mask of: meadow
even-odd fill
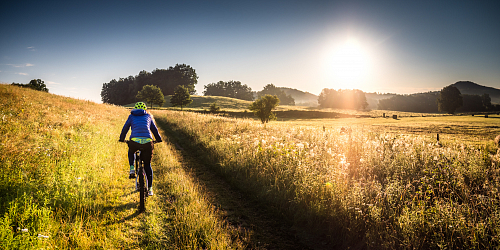
[[[128,179],[127,145],[118,142],[118,136],[130,111],[122,107],[100,104],[2,84],[0,88],[0,216],[0,249],[196,249],[200,248],[217,249],[240,249],[244,246],[217,215],[215,209],[201,194],[198,185],[183,169],[173,145],[167,143],[157,144],[153,167],[156,171],[155,176],[156,195],[148,199],[147,212],[137,213],[138,195],[134,190],[133,181]]]
[[[172,110],[152,110],[157,122],[170,132],[161,131],[167,142],[156,145],[153,166],[155,173],[155,196],[148,199],[147,212],[137,213],[138,196],[127,174],[126,145],[116,141],[129,111],[125,108],[69,98],[6,85],[0,85],[0,214],[0,249],[7,249],[124,249],[240,249],[258,246],[242,229],[228,223],[227,212],[216,207],[199,184],[197,176],[187,170],[185,159],[166,135],[177,135],[185,153],[197,158],[251,200],[259,203],[292,228],[296,235],[313,249],[486,249],[500,247],[499,184],[500,177],[498,148],[493,140],[500,132],[497,115],[483,116],[454,116],[435,114],[398,113],[398,119],[382,118],[383,111],[366,112],[331,110],[354,118],[328,119],[281,118],[264,126],[255,119],[241,119]]]
[[[498,234],[500,229],[499,190],[500,173],[497,145],[492,141],[500,131],[496,124],[498,117],[460,116],[414,117],[410,115],[403,119],[374,118],[328,119],[309,120],[293,119],[269,123],[265,126],[252,119],[236,119],[210,115],[171,111],[155,111],[156,119],[168,124],[173,130],[186,136],[186,143],[199,149],[198,153],[231,183],[276,211],[284,219],[292,222],[297,232],[333,248],[416,249],[481,249],[498,248],[500,244]],[[437,133],[442,136],[437,142]]]

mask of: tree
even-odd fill
[[[205,91],[203,92],[204,96],[222,96],[252,101],[253,97],[252,89],[246,85],[242,85],[240,81],[230,81],[226,82],[220,81],[216,83],[211,83],[204,86]]]
[[[197,82],[198,77],[194,69],[188,65],[184,64],[176,64],[175,67],[170,67],[167,69],[157,69],[150,73],[144,70],[140,71],[138,75],[124,78],[114,79],[108,83],[104,83],[101,92],[101,98],[104,103],[123,105],[131,103],[135,101],[136,94],[146,85],[151,85],[158,86],[164,95],[172,95],[176,87],[180,85],[183,85],[188,88],[191,94],[195,94],[195,85]]]
[[[490,110],[492,108],[491,99],[489,95],[490,94],[483,93],[485,94],[481,95],[482,103],[486,110]]]
[[[436,91],[432,92],[420,93],[405,95],[395,95],[391,97],[386,99],[382,99],[378,101],[378,109],[383,110],[401,111],[408,112],[433,113],[437,113],[438,109],[437,100],[439,96],[439,92]]]
[[[249,106],[249,110],[253,111],[254,113],[261,121],[264,124],[272,120],[276,119],[276,115],[272,112],[273,109],[277,107],[280,101],[278,97],[275,95],[266,95],[261,97],[255,101]]]
[[[146,85],[141,89],[136,96],[137,100],[145,102],[151,107],[153,107],[153,104],[157,104],[159,107],[163,106],[163,105],[165,101],[164,96],[162,92],[159,87],[151,85]]]
[[[213,102],[209,107],[209,111],[212,113],[214,113],[219,112],[221,108],[217,105],[217,102]]]
[[[443,88],[440,93],[437,101],[438,105],[438,110],[441,112],[446,112],[450,114],[454,114],[454,113],[457,109],[463,105],[463,98],[458,88],[452,85],[450,85]]]
[[[276,95],[282,104],[287,105],[295,105],[295,101],[291,95],[287,95],[282,89],[278,88],[274,85],[273,84],[269,84],[265,86],[262,91],[258,92],[258,95],[259,97],[267,95]]]
[[[12,85],[17,86],[30,88],[36,90],[45,92],[49,92],[49,90],[41,79],[32,79],[28,84],[12,83]]]
[[[192,103],[192,99],[190,97],[189,88],[184,87],[186,86],[179,85],[175,90],[170,100],[171,103],[173,107],[180,106],[182,111],[183,107],[183,106],[190,105],[188,104]]]
[[[318,98],[318,103],[321,108],[328,108],[349,109],[364,110],[368,105],[365,94],[363,91],[355,89],[353,90],[343,90],[341,89],[337,90],[324,88]]]

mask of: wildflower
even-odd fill
[[[332,188],[333,185],[329,182],[326,182],[325,185],[326,188]]]
[[[38,234],[38,237],[41,238],[49,238],[49,236],[41,235],[43,234]]]

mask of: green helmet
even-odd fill
[[[134,109],[141,109],[146,110],[147,108],[146,104],[143,102],[137,102],[134,107]]]

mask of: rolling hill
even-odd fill
[[[477,95],[489,94],[492,103],[499,104],[500,104],[500,89],[498,89],[491,87],[484,86],[468,81],[460,81],[453,84],[452,85],[458,88],[462,94]]]
[[[295,101],[295,105],[300,106],[317,107],[318,105],[318,96],[313,94],[295,89],[284,87],[280,87],[287,95],[291,95],[294,99]]]
[[[208,109],[212,103],[216,102],[219,107],[226,110],[230,109],[247,109],[252,102],[250,101],[242,100],[234,98],[218,96],[198,96],[194,95],[190,97],[193,101],[192,103],[184,108],[195,109]],[[167,108],[172,106],[170,102],[171,96],[165,96],[165,102],[163,106]],[[125,105],[125,107],[133,107],[135,103],[130,103],[132,104]]]

